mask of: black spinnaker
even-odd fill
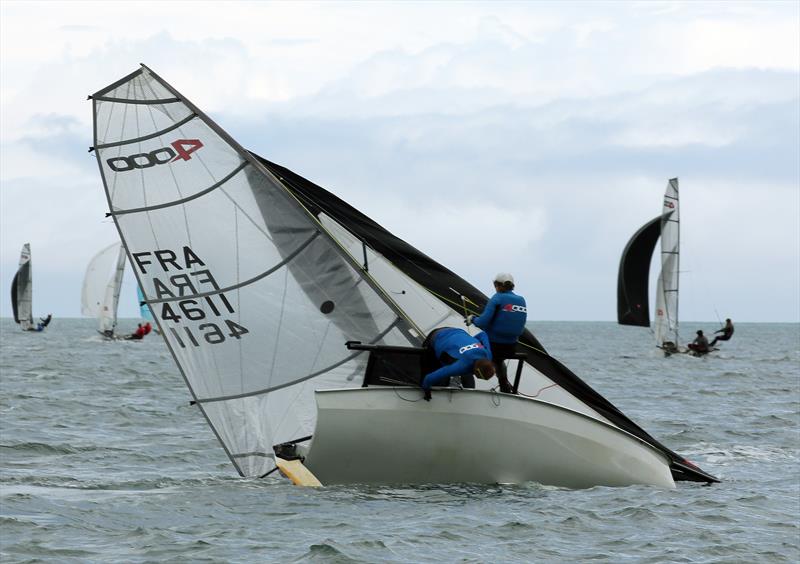
[[[480,313],[488,299],[483,293],[454,273],[404,241],[395,236],[364,214],[321,187],[286,168],[253,154],[268,169],[315,215],[323,212],[343,226],[367,245],[381,254],[398,269],[422,286],[455,311],[462,313],[464,306],[455,293],[465,296],[470,313]],[[520,339],[527,355],[527,362],[554,382],[622,429],[643,440],[663,453],[670,461],[670,468],[675,481],[719,482],[717,478],[705,472],[681,456],[660,443],[632,421],[607,400],[556,359],[549,355],[535,336],[527,330]],[[661,216],[655,220],[657,234],[650,247],[650,255],[658,237]]]
[[[618,324],[650,327],[649,304],[649,294],[648,290],[651,261],[654,250],[661,233],[662,216],[657,216],[639,229],[628,242],[621,257],[618,278],[617,306]]]

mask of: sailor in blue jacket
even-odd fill
[[[488,302],[480,316],[468,315],[465,321],[467,325],[473,324],[485,331],[488,336],[501,392],[512,393],[512,387],[507,378],[505,360],[513,358],[516,351],[516,344],[518,339],[524,331],[527,318],[526,302],[524,298],[514,293],[514,280],[512,275],[508,273],[500,273],[495,276],[494,285],[496,292]]]
[[[473,374],[484,379],[490,378],[494,373],[495,369],[491,360],[492,356],[487,335],[482,332],[474,337],[470,335],[463,329],[448,327],[433,330],[427,337],[423,346],[427,349],[423,362],[423,375],[422,386],[425,391],[425,400],[431,400],[431,387],[437,385],[447,385],[451,376],[461,376],[463,388],[474,388],[475,384]]]

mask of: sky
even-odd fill
[[[528,303],[529,320],[615,321],[617,274],[622,248],[641,225],[659,214],[668,178],[681,179],[681,321],[800,322],[800,2],[292,2],[0,2],[0,296],[0,316],[11,316],[9,292],[23,242],[32,244],[35,316],[79,317],[82,278],[92,256],[119,237],[110,219],[95,157],[87,151],[93,140],[90,95],[146,63],[247,148],[323,186],[490,295],[496,272],[511,271]],[[137,305],[129,271],[119,316],[136,317]]]

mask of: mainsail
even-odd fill
[[[82,315],[98,318],[98,331],[104,334],[113,333],[117,324],[117,315],[120,293],[123,280],[126,259],[125,248],[118,242],[105,248],[94,256],[87,267],[83,282],[81,298],[82,310]]]
[[[193,396],[240,475],[260,476],[275,468],[273,446],[312,434],[315,422],[313,390],[360,386],[355,377],[363,372],[363,352],[345,349],[344,342],[352,340],[381,345],[418,346],[427,332],[438,326],[463,324],[463,312],[481,309],[487,298],[470,285],[328,193],[291,172],[247,152],[195,106],[145,66],[92,96],[95,122],[95,150],[110,208],[144,295]],[[522,340],[530,352],[521,390],[530,396],[561,405],[622,428],[663,452],[671,460],[676,479],[714,480],[653,439],[554,358],[528,332]]]
[[[204,114],[145,66],[94,95],[95,149],[110,208],[146,301],[156,314],[158,324],[194,398],[241,476],[260,476],[275,468],[273,445],[311,434],[314,424],[313,388],[345,386],[365,360],[363,352],[347,350],[342,343],[351,340],[390,345],[420,345],[421,336],[391,299],[274,176]]]
[[[11,298],[13,314],[15,322],[19,324],[22,330],[29,331],[35,328],[33,321],[32,310],[32,270],[30,244],[26,242],[22,247],[18,269],[13,279],[11,287]]]
[[[658,216],[641,227],[628,242],[623,252],[620,263],[618,278],[617,304],[618,324],[650,327],[649,304],[649,274],[652,255],[661,232],[662,217]]]
[[[674,178],[669,180],[664,198],[661,225],[661,270],[658,280],[656,298],[656,315],[654,328],[656,345],[661,346],[667,341],[672,341],[676,346],[679,342],[678,331],[679,252],[679,245],[680,241],[679,232],[680,225],[678,179]]]

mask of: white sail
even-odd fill
[[[98,329],[101,333],[114,332],[117,322],[117,314],[120,294],[124,273],[126,259],[125,248],[119,243],[115,243],[102,250],[90,261],[85,274],[82,289],[81,301],[82,305],[82,315],[98,318]]]
[[[22,247],[18,269],[12,283],[12,306],[15,321],[20,325],[21,329],[27,331],[35,329],[33,321],[32,310],[32,268],[30,244],[26,243]]]
[[[678,345],[678,320],[680,224],[678,178],[669,180],[664,199],[661,224],[661,269],[657,284],[654,331],[657,346],[662,346],[665,341],[671,341]]]
[[[316,415],[311,399],[313,388],[338,387],[348,384],[366,359],[362,353],[345,349],[346,340],[393,345],[419,345],[421,338],[391,299],[331,237],[318,221],[262,166],[213,122],[158,76],[144,67],[94,95],[95,149],[111,210],[144,295],[194,397],[239,473],[246,476],[260,476],[274,468],[273,445],[312,433]]]

